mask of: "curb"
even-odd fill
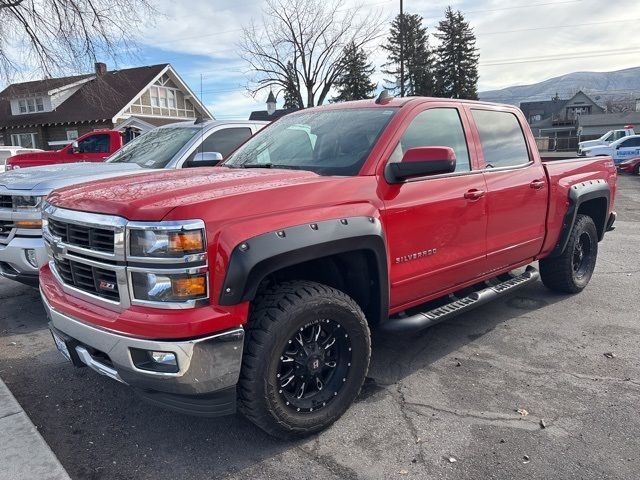
[[[29,479],[56,480],[70,480],[69,476],[57,458],[5,384],[0,378],[0,466],[0,480],[25,480]]]

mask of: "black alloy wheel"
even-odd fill
[[[311,412],[323,408],[335,398],[345,382],[351,366],[351,342],[348,335],[338,322],[330,319],[325,319],[301,328],[288,342],[280,358],[280,367],[277,374],[279,390],[287,406],[298,412]]]

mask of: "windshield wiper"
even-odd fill
[[[262,168],[269,169],[273,168],[288,169],[300,169],[300,167],[296,166],[280,164],[266,163],[247,163],[239,166],[239,168]]]

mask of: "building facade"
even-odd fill
[[[83,75],[12,84],[0,92],[0,132],[5,145],[16,145],[33,148],[58,149],[84,134],[94,130],[115,128],[124,132],[131,138],[153,127],[169,123],[198,118],[213,119],[211,114],[169,64],[164,64],[109,71],[104,63],[96,63],[94,73]]]

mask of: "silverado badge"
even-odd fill
[[[425,250],[418,252],[405,255],[395,258],[395,263],[398,264],[418,259],[436,254],[437,250],[436,248],[432,248],[434,249]]]

